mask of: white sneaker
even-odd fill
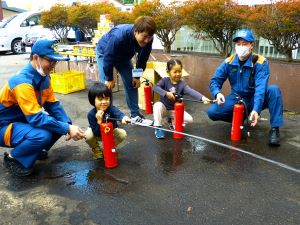
[[[138,116],[131,118],[131,123],[143,126],[151,126],[153,123],[153,121],[148,119],[143,118],[139,116]]]

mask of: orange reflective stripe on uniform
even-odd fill
[[[41,106],[39,105],[37,100],[36,97],[35,91],[31,85],[29,84],[24,83],[17,86],[12,90],[16,98],[18,104],[24,114],[28,116],[35,114],[41,111]]]
[[[4,87],[2,89],[0,93],[0,103],[6,107],[9,107],[15,104],[16,104],[16,100],[9,87],[8,83],[6,83]]]
[[[226,58],[225,61],[227,63],[232,63],[233,59],[234,61],[235,54],[231,55],[231,56]]]
[[[7,146],[11,146],[11,141],[12,129],[13,125],[14,124],[10,123],[7,128],[4,134],[4,144]]]
[[[258,58],[257,63],[262,64],[266,59],[264,56],[258,55]]]
[[[55,96],[53,90],[51,86],[47,89],[43,90],[42,101],[42,103],[49,102],[57,102],[58,100]]]

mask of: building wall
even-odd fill
[[[152,54],[158,61],[166,62],[169,58],[176,58],[180,59],[183,63],[184,67],[190,76],[185,79],[190,86],[195,89],[211,98],[212,98],[209,89],[209,83],[210,79],[218,67],[224,59],[218,56],[211,55],[207,54],[200,54],[196,53],[192,54],[163,54],[159,51],[153,51]],[[299,99],[294,95],[299,92],[300,82],[300,63],[288,63],[283,61],[275,60],[269,60],[271,74],[269,83],[279,85],[281,89],[283,98],[284,105],[284,109],[292,111],[300,112],[300,108]],[[226,82],[223,87],[223,91],[226,95],[230,90],[229,85],[226,80]],[[150,60],[154,60],[150,56]]]
[[[174,51],[193,52],[219,54],[214,45],[213,41],[207,37],[203,35],[201,39],[196,39],[196,34],[190,27],[184,26],[177,32],[175,40],[171,47],[172,50]],[[286,57],[281,54],[270,44],[268,40],[264,39],[265,38],[256,37],[257,41],[256,40],[254,50],[259,54],[261,54],[268,58],[284,59]],[[298,50],[293,50],[293,59],[300,59],[300,54]],[[234,45],[231,51],[234,52]]]
[[[4,9],[3,10],[3,18],[6,19],[7,19],[15,15],[20,14],[17,12],[12,11]]]

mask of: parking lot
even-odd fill
[[[194,123],[185,126],[185,132],[197,137],[186,136],[183,140],[175,140],[169,132],[164,140],[156,139],[152,128],[129,125],[121,125],[127,131],[128,137],[117,150],[119,165],[116,169],[105,169],[102,161],[93,160],[87,145],[82,141],[76,142],[72,141],[66,142],[61,138],[50,151],[48,160],[37,162],[34,174],[24,178],[12,177],[1,164],[0,179],[0,224],[123,224],[137,224],[141,225],[160,224],[214,224],[218,225],[237,224],[273,224],[296,225],[300,224],[300,115],[296,113],[285,113],[285,126],[281,129],[282,145],[276,148],[268,146],[267,141],[269,127],[268,112],[264,111],[257,127],[251,129],[251,136],[235,143],[230,141],[230,133],[231,125],[227,123],[210,121],[206,114],[207,105],[188,102],[185,109],[194,117]],[[65,95],[56,94],[74,123],[86,129],[88,124],[86,115],[90,107],[87,97],[87,90]],[[0,55],[0,87],[29,61],[29,54],[13,55]],[[128,114],[122,86],[119,92],[114,93],[114,104]],[[8,149],[0,148],[1,159]],[[87,88],[91,85],[91,81],[86,81]],[[152,118],[151,114],[146,118]]]

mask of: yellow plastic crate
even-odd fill
[[[93,45],[85,45],[81,44],[83,45],[74,45],[73,48],[74,53],[87,54],[91,55],[95,54],[95,46]]]
[[[50,74],[51,80],[51,84],[55,93],[67,94],[85,89],[85,79],[84,72],[82,71],[68,70],[70,71],[59,72]]]
[[[88,54],[94,55],[95,53],[95,46],[89,46],[88,49]]]

